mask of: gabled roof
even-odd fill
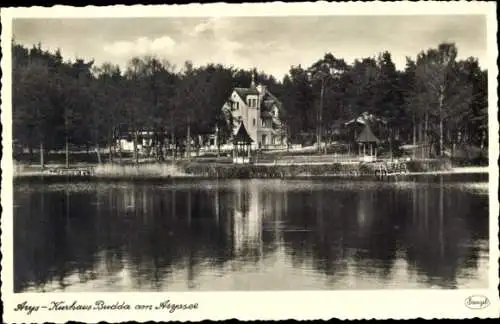
[[[373,133],[369,125],[367,123],[365,127],[356,140],[357,142],[362,143],[379,143],[380,141]]]
[[[265,95],[266,95],[270,97],[276,104],[280,105],[282,104],[280,100],[275,96],[266,88],[264,96]]]
[[[376,116],[375,115],[365,111],[357,117],[345,123],[346,127],[347,126],[354,124],[358,124],[363,125],[370,123],[374,124],[377,123],[387,124],[387,121],[383,118]]]
[[[234,92],[235,90],[239,96],[245,101],[246,101],[246,97],[249,95],[259,95],[259,92],[254,88],[234,88]]]
[[[275,103],[276,103],[275,100],[271,100],[267,99],[268,100],[264,100],[263,104],[266,109],[270,110]]]
[[[242,121],[233,139],[233,143],[236,144],[249,144],[253,143],[253,141],[247,131],[245,127],[243,122]]]
[[[261,103],[259,108],[264,111],[265,110],[270,111],[274,104],[280,108],[282,107],[282,103],[265,87],[263,85],[263,91],[261,94],[257,89],[257,87],[253,87],[245,88],[238,87],[233,89],[237,94],[241,98],[246,105],[247,101],[247,96],[250,95],[260,96],[260,101]],[[228,102],[233,102],[233,98],[229,98]]]

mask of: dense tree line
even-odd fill
[[[282,81],[266,73],[213,64],[197,67],[188,61],[179,69],[167,61],[153,56],[132,58],[124,69],[110,63],[99,65],[82,60],[64,61],[59,50],[54,53],[43,50],[40,44],[27,48],[13,42],[13,137],[16,142],[31,151],[40,150],[43,165],[43,151],[73,146],[85,146],[95,148],[101,162],[100,147],[109,148],[109,159],[119,155],[112,144],[120,133],[131,132],[136,146],[140,130],[146,129],[155,131],[155,147],[161,157],[164,142],[182,143],[186,138],[213,132],[217,127],[221,142],[230,136],[229,124],[220,109],[234,87],[248,87],[255,72],[257,81],[266,85],[283,103],[282,117],[286,122],[289,138],[294,142],[301,140],[301,134],[314,132],[324,140],[333,139],[334,130],[346,121],[365,112],[384,118],[384,138],[393,138],[409,144],[427,144],[430,153],[439,154],[453,144],[461,142],[483,147],[487,145],[487,71],[480,69],[477,59],[457,60],[457,49],[454,44],[443,44],[418,54],[415,59],[407,58],[406,68],[402,71],[397,70],[389,52],[382,53],[376,58],[364,58],[349,64],[329,53],[307,68],[293,65]]]
[[[483,147],[487,145],[487,126],[488,114],[487,91],[487,71],[480,69],[477,59],[456,60],[457,50],[454,44],[441,44],[435,49],[430,49],[417,55],[416,60],[408,58],[404,71],[397,70],[389,52],[384,52],[377,58],[367,58],[356,60],[350,65],[328,53],[309,68],[305,69],[300,66],[292,67],[289,74],[284,78],[283,85],[284,100],[292,136],[304,131],[315,131],[319,122],[325,129],[325,135],[339,125],[366,112],[374,115],[385,121],[385,139],[390,138],[411,144],[424,144],[430,150],[424,153],[426,157],[430,154],[440,155],[444,148],[456,144],[465,143]],[[323,117],[315,115],[321,100],[320,82],[324,82]],[[319,69],[322,73],[320,78],[311,78]]]

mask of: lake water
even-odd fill
[[[14,286],[16,292],[72,291],[77,292],[109,291],[266,290],[404,289],[423,288],[486,288],[488,284],[488,175],[427,176],[398,182],[330,180],[253,180],[150,182],[115,182],[45,183],[34,181],[15,182],[14,205]]]

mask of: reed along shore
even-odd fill
[[[380,167],[380,163],[359,163],[345,164],[337,163],[290,165],[276,164],[241,164],[196,162],[178,161],[174,163],[142,163],[135,165],[105,164],[93,165],[85,164],[72,166],[69,170],[59,166],[48,166],[44,169],[34,166],[16,166],[14,172],[14,178],[39,177],[54,179],[62,178],[75,179],[136,180],[186,178],[219,179],[283,178],[319,178],[334,177],[363,178],[375,176]],[[404,167],[393,171],[400,174],[443,172],[451,171],[453,166],[449,160],[430,160],[426,161],[410,161],[404,162]],[[90,170],[87,174],[71,174],[72,169]]]

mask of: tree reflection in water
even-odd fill
[[[210,289],[215,291],[218,278],[239,277],[229,282],[228,289],[245,289],[249,284],[241,285],[241,280],[254,280],[255,285],[269,289],[285,289],[281,286],[273,287],[274,277],[287,282],[290,275],[288,289],[300,289],[302,279],[315,289],[355,288],[434,287],[451,288],[484,285],[479,274],[487,266],[488,204],[487,192],[472,192],[441,178],[433,181],[424,180],[393,183],[351,183],[335,181],[283,181],[275,180],[181,182],[177,184],[146,183],[97,183],[54,185],[36,183],[16,184],[14,230],[15,291],[43,291],[75,289],[79,291],[114,290]]]

